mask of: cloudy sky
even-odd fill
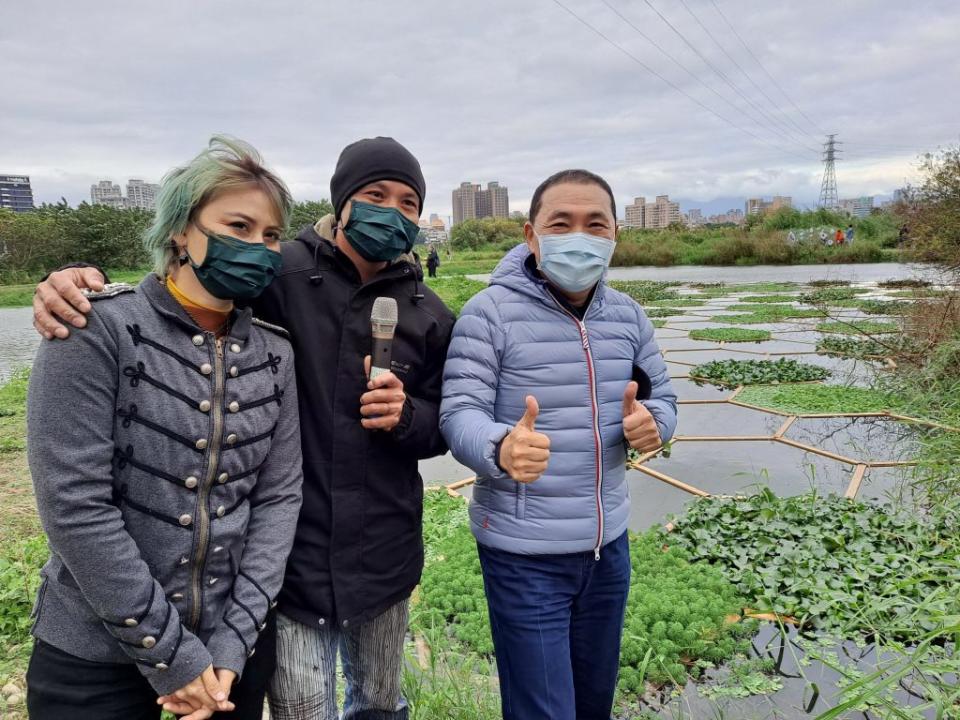
[[[764,0],[450,0],[315,2],[287,0],[149,0],[145,2],[35,0],[0,3],[0,173],[30,174],[37,202],[89,199],[89,185],[100,178],[158,180],[168,168],[193,156],[214,132],[227,132],[254,143],[288,182],[299,200],[324,198],[339,149],[359,137],[390,134],[410,148],[422,163],[428,184],[426,211],[450,214],[450,190],[463,180],[507,184],[513,209],[524,209],[536,184],[553,170],[584,166],[608,177],[621,204],[637,195],[669,194],[689,207],[714,211],[742,205],[744,196],[788,194],[801,204],[817,202],[822,168],[819,151],[824,132],[837,132],[846,152],[837,172],[841,197],[890,193],[913,176],[917,153],[960,140],[960,4],[954,0]]]

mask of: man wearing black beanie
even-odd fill
[[[410,593],[419,581],[423,565],[422,518],[423,485],[417,470],[418,461],[447,452],[438,427],[442,371],[455,317],[426,285],[413,246],[427,188],[418,162],[409,151],[390,137],[359,140],[343,149],[330,184],[335,213],[301,229],[295,242],[282,243],[283,267],[275,280],[252,305],[256,316],[288,330],[294,347],[304,467],[303,502],[277,610],[277,668],[269,693],[272,720],[332,720],[338,717],[336,682],[337,654],[341,654],[347,685],[342,719],[403,719],[409,714],[399,688]],[[376,297],[396,299],[399,320],[392,345],[391,371],[369,380],[365,359],[371,352],[371,308]]]

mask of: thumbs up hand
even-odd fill
[[[643,404],[638,401],[636,397],[638,386],[637,382],[631,381],[626,387],[623,400],[623,431],[626,439],[632,448],[644,453],[657,449],[663,444],[655,421],[652,415]]]
[[[516,481],[528,484],[538,479],[546,469],[548,463],[550,442],[549,437],[535,431],[535,422],[539,412],[538,404],[534,396],[526,396],[526,412],[501,443],[498,464],[505,471]]]

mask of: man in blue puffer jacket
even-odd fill
[[[654,327],[636,302],[602,282],[616,241],[616,206],[608,183],[586,170],[566,170],[549,177],[535,191],[524,230],[527,242],[510,251],[493,273],[489,287],[468,302],[457,321],[444,370],[440,428],[455,457],[477,473],[470,514],[483,572],[501,687],[504,720],[608,720],[611,715],[630,572],[627,526],[630,502],[625,477],[626,445],[646,453],[670,439],[676,426],[676,397],[654,336]]]

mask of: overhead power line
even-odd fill
[[[717,12],[750,55],[780,92],[801,116],[818,132],[822,134],[826,134],[824,130],[806,115],[800,107],[794,102],[792,98],[783,88],[780,84],[755,54],[723,12],[715,0],[710,0]]]
[[[732,90],[745,102],[753,108],[770,123],[770,129],[789,142],[795,142],[811,153],[818,153],[818,151],[795,140],[781,130],[777,125],[777,121],[773,118],[761,107],[741,91],[739,87],[733,83],[727,75],[711,61],[691,42],[687,38],[650,0],[643,0],[646,4],[683,42],[689,48]]]
[[[600,0],[607,7],[639,35],[690,77],[717,97],[736,113],[745,117],[762,130],[768,130],[767,126],[733,103],[713,86],[707,83],[670,53],[634,23],[607,0]]]
[[[771,107],[778,111],[799,132],[801,137],[811,134],[799,126],[789,115],[781,110],[778,105],[741,65],[727,50],[724,45],[720,42],[709,28],[691,8],[685,0],[679,0],[685,9],[713,42],[727,58],[766,100],[770,103]]]
[[[632,53],[580,16],[559,0],[553,0],[553,2],[589,29],[629,58],[635,63],[673,89],[704,110],[735,129],[746,134],[759,142],[772,148],[779,152],[791,155],[807,163],[810,159],[786,148],[776,146],[759,136],[722,115],[700,101],[638,58]]]

